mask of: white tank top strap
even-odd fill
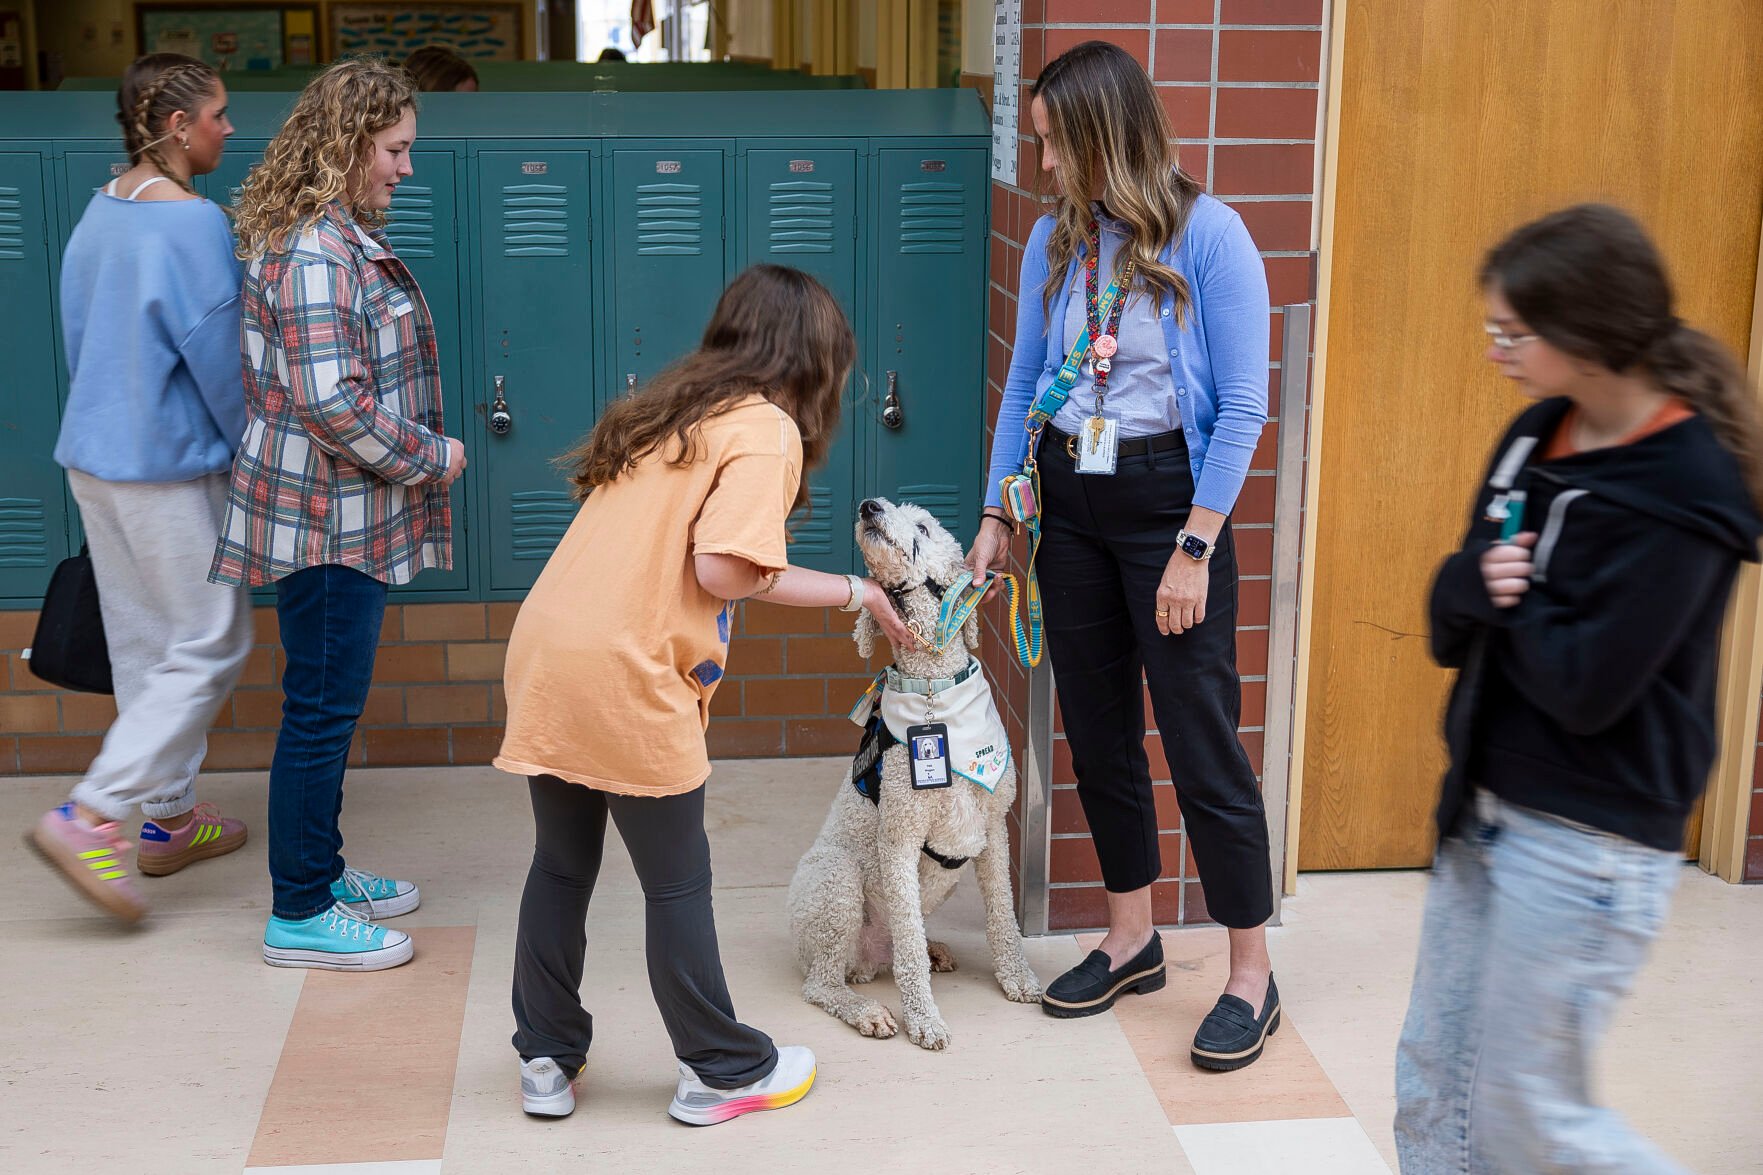
[[[118,197],[117,186],[120,177],[111,180],[102,190],[108,195],[114,197]]]
[[[165,176],[152,176],[140,184],[126,199],[133,202],[138,199],[142,192],[155,184],[163,182],[170,182]]]

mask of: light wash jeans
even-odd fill
[[[1595,1104],[1591,1088],[1592,1060],[1618,999],[1626,994],[1664,918],[1684,863],[1674,855],[1482,794],[1464,833],[1441,843],[1428,893],[1418,963],[1397,1057],[1396,1143],[1402,1175],[1617,1175],[1684,1173],[1613,1110]]]

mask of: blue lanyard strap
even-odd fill
[[[1092,343],[1091,333],[1086,322],[1056,379],[1033,403],[1027,414],[1025,426],[1032,435],[1054,418],[1067,401]],[[1109,321],[1116,300],[1124,296],[1120,277],[1116,276],[1109,284],[1098,307],[1098,321]]]

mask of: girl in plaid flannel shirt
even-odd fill
[[[274,898],[263,951],[269,965],[364,971],[397,966],[413,956],[409,936],[372,924],[418,907],[418,887],[345,866],[339,824],[345,764],[372,675],[389,584],[404,584],[426,567],[451,567],[449,486],[464,467],[463,444],[443,434],[439,360],[433,323],[416,281],[379,232],[399,181],[412,174],[409,151],[416,135],[416,93],[409,74],[374,58],[339,63],[312,80],[244,186],[235,217],[240,257],[246,261],[242,340],[248,421],[233,473],[228,512],[209,577],[217,583],[274,584],[284,664],[284,713],[270,775],[268,855]]]

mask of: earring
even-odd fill
[[[187,151],[189,149],[190,145],[187,138],[181,138],[180,141],[182,148]]]

